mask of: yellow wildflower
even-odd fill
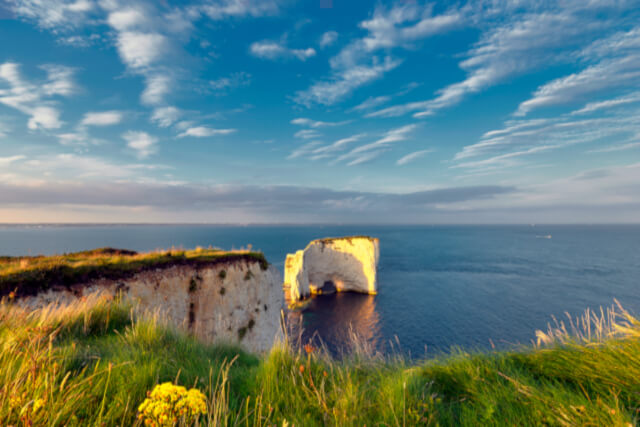
[[[35,399],[33,403],[33,408],[32,410],[34,414],[38,412],[41,408],[43,408],[45,403],[44,399],[40,398],[36,399]]]
[[[139,413],[138,418],[144,421],[144,425],[163,426],[174,426],[179,420],[183,420],[186,424],[190,424],[199,418],[200,415],[207,413],[206,400],[205,396],[197,389],[192,389],[188,390],[184,387],[167,382],[156,386],[138,408]]]

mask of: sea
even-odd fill
[[[380,239],[380,260],[378,270],[379,293],[375,296],[347,293],[314,297],[306,310],[293,316],[300,326],[303,340],[319,340],[334,352],[348,351],[355,336],[371,348],[384,353],[399,352],[417,358],[428,357],[454,351],[477,351],[518,347],[535,341],[535,330],[544,330],[550,322],[580,315],[587,309],[597,310],[611,306],[617,300],[627,311],[640,314],[640,225],[624,225],[385,226],[323,225],[287,226],[260,225],[242,226],[214,225],[0,225],[0,255],[19,256],[71,252],[106,246],[144,251],[170,247],[187,248],[214,246],[225,249],[251,248],[262,251],[273,265],[282,271],[286,254],[304,248],[312,239],[353,235],[370,235]]]

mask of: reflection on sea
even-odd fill
[[[338,354],[352,350],[354,335],[361,344],[366,344],[370,349],[379,350],[382,343],[380,327],[380,316],[376,308],[376,297],[372,295],[344,292],[327,295],[313,296],[306,309],[301,312],[287,312],[287,321],[290,337],[295,338],[300,338],[303,344],[311,341],[316,345],[325,344],[333,354]]]

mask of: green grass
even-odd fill
[[[87,251],[53,256],[17,257],[0,257],[0,297],[13,293],[17,296],[33,295],[52,287],[68,287],[102,278],[115,280],[123,279],[144,270],[184,264],[198,265],[245,260],[258,262],[265,271],[268,267],[268,263],[262,253],[246,251],[225,251],[217,249],[171,250],[139,254],[131,251],[108,248],[103,248]]]
[[[0,425],[135,425],[137,408],[155,384],[170,381],[202,390],[208,398],[208,415],[200,420],[201,425],[294,426],[525,425],[596,425],[619,426],[638,425],[640,406],[640,322],[623,311],[585,318],[591,329],[582,324],[567,329],[562,324],[538,335],[541,345],[508,352],[462,353],[412,363],[400,356],[381,357],[354,341],[354,351],[338,361],[325,352],[309,347],[296,350],[282,343],[263,356],[254,356],[227,345],[205,345],[163,323],[160,319],[147,316],[134,318],[131,306],[94,298],[68,306],[27,312],[6,302],[0,305]]]

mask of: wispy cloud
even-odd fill
[[[553,63],[564,62],[583,46],[586,40],[591,40],[608,28],[615,28],[616,20],[598,21],[592,18],[608,7],[615,10],[617,5],[595,2],[567,1],[561,5],[536,6],[526,3],[519,4],[513,3],[497,4],[489,8],[464,7],[460,9],[460,15],[464,16],[469,24],[480,26],[483,31],[479,42],[467,53],[466,58],[458,64],[467,74],[466,79],[441,88],[432,99],[396,105],[371,113],[369,117],[390,117],[413,113],[415,117],[423,117],[431,115],[440,110],[457,104],[468,95],[479,92],[497,84],[510,77]],[[507,18],[503,20],[491,19],[498,14]],[[562,33],[563,37],[557,37],[557,33]]]
[[[404,156],[397,160],[396,164],[399,165],[404,165],[409,163],[433,151],[432,149],[428,149],[426,150],[422,150],[410,153]]]
[[[264,41],[255,42],[250,45],[250,53],[259,58],[273,60],[295,58],[304,61],[316,55],[316,51],[312,47],[299,49],[289,48],[281,42],[279,42],[268,40],[262,40]]]
[[[622,106],[633,103],[640,102],[640,92],[634,92],[632,94],[617,98],[601,101],[587,103],[583,108],[571,112],[571,115],[575,115],[588,114],[604,110],[612,109],[617,107]]]
[[[377,157],[389,148],[392,144],[403,141],[408,140],[411,133],[418,127],[414,123],[397,128],[392,129],[387,131],[379,138],[374,141],[354,148],[350,151],[337,157],[333,163],[345,162],[349,165],[355,165],[363,163],[373,159]]]
[[[297,131],[294,135],[295,138],[304,139],[311,139],[320,138],[322,135],[317,131],[313,129],[302,129],[304,130]]]
[[[615,151],[622,146],[633,148],[632,144],[640,133],[640,125],[637,120],[637,116],[640,112],[637,108],[630,107],[619,111],[615,116],[595,117],[580,117],[570,114],[557,117],[536,119],[516,119],[507,121],[503,128],[486,132],[478,142],[466,146],[454,156],[452,168],[463,168],[477,170],[485,170],[489,168],[504,168],[521,167],[524,163],[523,158],[580,144],[600,147],[591,151],[604,152]],[[618,142],[611,146],[612,141]]]
[[[235,72],[226,77],[222,77],[218,79],[209,81],[209,86],[215,91],[219,93],[225,92],[231,89],[243,86],[249,85],[251,81],[251,74],[244,72]]]
[[[180,138],[187,137],[196,137],[200,138],[205,137],[209,137],[223,135],[227,135],[236,132],[236,129],[217,129],[204,126],[198,126],[194,127],[190,127],[177,136]]]
[[[602,153],[622,151],[629,150],[637,148],[640,148],[640,141],[628,143],[625,144],[615,145],[599,149],[589,150],[588,153]]]
[[[287,158],[288,159],[293,159],[301,157],[305,157],[313,153],[314,149],[322,144],[320,141],[314,141],[305,144],[293,150]]]
[[[369,110],[380,106],[390,101],[393,97],[386,95],[381,96],[370,97],[361,103],[357,105],[350,110],[354,111],[360,111]]]
[[[408,48],[413,43],[425,38],[450,30],[462,23],[462,16],[456,11],[449,11],[439,15],[433,15],[432,6],[424,6],[417,3],[404,3],[388,8],[381,6],[376,8],[372,18],[361,22],[358,26],[367,32],[365,36],[352,41],[330,60],[331,74],[328,78],[315,83],[305,91],[298,92],[294,98],[296,102],[307,106],[314,104],[332,105],[343,99],[357,88],[376,80],[400,65],[403,61],[388,55],[381,57],[377,56],[376,52],[383,49],[389,50],[398,47]]]
[[[388,150],[379,149],[378,150],[365,152],[359,155],[354,155],[349,158],[353,159],[346,163],[347,166],[353,166],[368,162],[380,156],[384,152]]]
[[[95,7],[93,2],[88,0],[77,0],[73,1],[59,0],[14,0],[10,4],[17,15],[36,21],[39,26],[44,29],[65,30],[71,29],[83,25],[88,15]]]
[[[354,135],[344,138],[342,138],[336,141],[329,145],[323,146],[313,150],[312,154],[316,156],[320,155],[324,155],[338,151],[344,150],[349,144],[356,142],[366,137],[366,133],[362,133]]]
[[[313,128],[332,127],[344,125],[350,123],[350,121],[330,122],[313,120],[308,118],[296,118],[291,121],[291,124]]]
[[[357,88],[380,78],[387,72],[395,68],[400,65],[401,61],[392,59],[391,57],[386,57],[380,62],[375,60],[369,65],[355,65],[350,67],[337,69],[331,78],[325,81],[321,81],[314,84],[305,91],[298,92],[294,98],[295,101],[301,104],[309,106],[314,103],[329,105],[334,104],[343,98]]]
[[[523,116],[535,109],[567,103],[577,100],[587,99],[588,96],[602,92],[609,93],[614,89],[627,87],[640,80],[640,27],[627,32],[614,34],[610,37],[597,42],[595,47],[589,47],[584,51],[592,53],[588,56],[594,57],[596,62],[581,71],[551,81],[538,88],[530,99],[521,103],[515,113],[516,116]],[[609,49],[604,50],[605,46]]]
[[[321,36],[319,44],[321,48],[324,48],[332,45],[337,41],[339,34],[335,31],[327,31]]]

